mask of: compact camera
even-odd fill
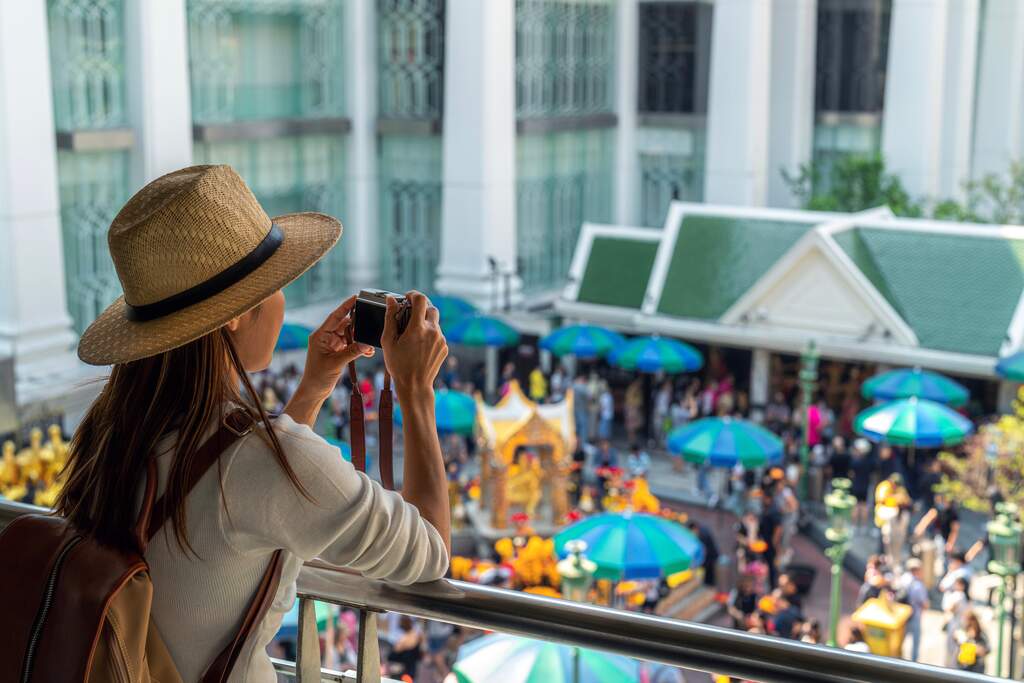
[[[394,297],[399,303],[399,310],[397,314],[396,327],[397,334],[401,335],[408,323],[411,311],[411,305],[405,296],[383,290],[361,290],[357,297],[353,312],[354,320],[354,341],[380,348],[385,322],[387,306],[386,300],[388,296]]]

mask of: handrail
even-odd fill
[[[873,683],[994,683],[1005,679],[854,652],[700,624],[450,580],[405,586],[384,583],[314,561],[303,566],[298,579],[298,595],[303,604],[312,599],[368,611],[391,611],[418,617],[619,653],[630,657],[769,683],[856,682]],[[0,528],[20,514],[47,511],[38,507],[0,500]]]
[[[768,683],[808,683],[861,681],[865,683],[993,683],[1004,679],[900,660],[689,622],[451,580],[404,586],[389,584],[318,563],[310,563],[302,568],[298,580],[298,596],[365,610],[396,612],[418,617],[619,653],[629,657]]]

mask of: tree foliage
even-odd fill
[[[782,175],[788,187],[805,209],[825,211],[855,212],[886,205],[896,216],[915,217],[929,216],[936,219],[966,222],[1009,224],[1024,224],[1024,163],[1012,162],[1005,174],[989,174],[979,179],[964,182],[961,199],[913,197],[905,188],[900,178],[887,170],[884,159],[880,154],[864,155],[851,154],[841,156],[829,164],[814,163],[801,165],[795,175],[783,170]]]
[[[1001,416],[996,422],[983,426],[976,437],[968,443],[963,456],[946,453],[940,453],[944,474],[941,482],[935,490],[944,493],[963,507],[982,512],[991,512],[995,503],[1000,500],[1010,501],[1024,509],[1024,386],[1013,403],[1013,414]]]

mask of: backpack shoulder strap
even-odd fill
[[[277,592],[283,567],[283,554],[281,550],[276,550],[259,584],[247,611],[234,637],[217,656],[203,675],[200,683],[222,683],[226,682],[249,636],[262,622]],[[255,421],[246,411],[238,409],[226,415],[218,429],[200,447],[186,476],[184,495],[188,495],[202,477],[219,458],[222,453],[238,439],[252,431]],[[144,552],[149,541],[166,522],[170,514],[163,496],[154,501],[157,483],[156,459],[151,458],[148,465],[146,486],[143,502],[134,533],[140,552]]]
[[[216,463],[222,453],[238,439],[252,431],[255,421],[245,410],[237,409],[227,414],[216,431],[197,450],[186,476],[183,497],[188,495],[207,471]],[[166,522],[173,511],[167,509],[165,495],[154,501],[156,486],[156,460],[151,458],[148,465],[146,490],[135,530],[135,536],[140,548],[140,552],[144,552],[149,542]]]

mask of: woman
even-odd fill
[[[157,495],[163,494],[169,516],[145,551],[154,587],[152,618],[184,681],[197,681],[226,643],[232,640],[273,557],[283,558],[280,582],[271,607],[240,653],[229,680],[271,683],[277,679],[265,650],[295,598],[295,580],[303,561],[318,557],[372,577],[406,584],[440,578],[447,569],[450,537],[445,474],[434,424],[433,381],[447,353],[436,311],[422,294],[410,293],[411,315],[402,335],[396,329],[397,302],[389,300],[382,345],[384,358],[403,409],[405,442],[404,486],[402,493],[389,492],[356,470],[310,428],[348,362],[375,353],[371,347],[348,342],[354,297],[342,303],[310,337],[304,372],[279,419],[268,421],[261,405],[242,398],[239,385],[255,396],[248,374],[268,367],[284,317],[283,289],[328,252],[341,235],[340,223],[323,214],[301,213],[269,218],[240,178],[229,166],[194,166],[158,178],[132,197],[111,223],[107,241],[125,293],[84,332],[78,350],[83,362],[113,366],[110,377],[75,433],[57,510],[84,532],[118,548],[137,547],[132,533],[150,465],[155,461]],[[211,433],[225,433],[225,427],[239,435],[185,498],[182,490],[198,448]],[[239,407],[250,415],[249,427],[232,426]]]
[[[399,628],[401,633],[388,657],[393,666],[389,668],[389,675],[399,677],[408,676],[411,680],[415,680],[418,666],[423,654],[423,637],[421,631],[415,627],[412,619],[406,615],[401,615],[399,622]]]
[[[959,645],[957,667],[962,670],[980,673],[985,673],[985,659],[989,651],[989,643],[976,614],[972,611],[968,611],[963,617],[964,627],[956,633],[956,640]]]

